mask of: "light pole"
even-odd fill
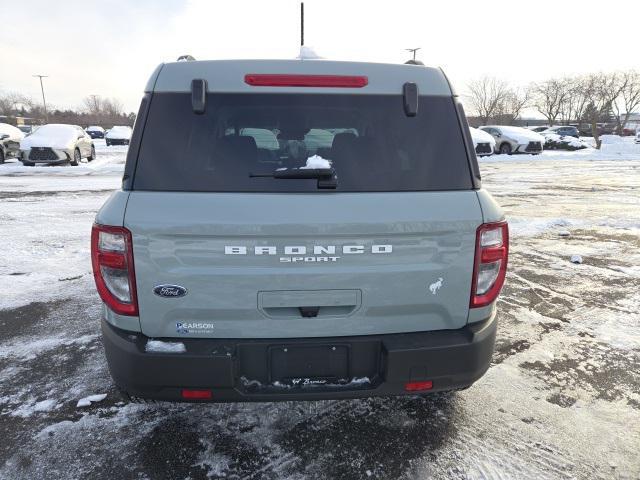
[[[33,75],[33,77],[35,77],[39,78],[40,82],[44,108],[45,122],[49,123],[48,122],[48,116],[44,91],[42,78],[43,79],[49,77],[46,75]]]

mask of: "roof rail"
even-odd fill
[[[193,56],[186,54],[188,55],[182,55],[177,58],[177,61],[194,61],[196,60]]]

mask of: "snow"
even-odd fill
[[[520,144],[526,144],[531,141],[538,141],[544,144],[545,140],[543,136],[537,133],[525,128],[516,127],[512,126],[497,126],[491,125],[487,127],[499,129],[502,133]]]
[[[81,398],[77,403],[76,406],[78,408],[90,406],[93,403],[101,402],[103,400],[107,397],[106,393],[102,394],[96,394]]]
[[[323,59],[314,49],[313,47],[307,46],[301,46],[300,49],[297,59],[304,60],[312,60]]]
[[[103,132],[105,131],[103,127],[99,126],[91,126],[87,127],[86,131],[98,131]]]
[[[318,155],[314,155],[306,159],[306,165],[299,168],[302,169],[331,169],[331,161],[324,158]]]
[[[115,126],[106,133],[105,137],[109,139],[114,139],[118,140],[123,139],[130,139],[132,135],[132,131],[131,127],[125,126]]]
[[[493,136],[486,132],[477,128],[469,127],[470,132],[475,146],[476,146],[480,143],[490,143],[493,148],[496,142]]]
[[[579,264],[583,263],[583,259],[581,255],[575,254],[571,256],[570,260],[572,263]]]
[[[158,340],[148,340],[145,347],[145,352],[162,353],[182,353],[186,352],[186,348],[183,342],[170,342]]]
[[[11,140],[17,142],[21,141],[24,137],[24,132],[13,126],[9,124],[4,123],[0,123],[0,137],[4,134],[9,135],[8,140]]]
[[[77,140],[79,130],[72,125],[58,124],[48,124],[42,126],[32,133],[24,138],[21,142],[21,149],[27,150],[33,147],[48,147],[62,149],[67,148]]]

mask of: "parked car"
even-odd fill
[[[105,129],[100,126],[88,126],[86,130],[87,134],[93,139],[97,139],[96,138],[100,139],[104,138],[105,134]]]
[[[496,152],[502,154],[523,153],[538,154],[543,151],[545,140],[543,136],[525,128],[510,126],[482,126],[480,129],[492,135],[496,142]]]
[[[638,144],[640,143],[640,130],[638,130],[635,136],[635,143]]]
[[[494,154],[495,146],[496,142],[492,135],[479,129],[471,127],[469,128],[474,145],[475,151],[477,156],[488,156]]]
[[[20,144],[22,163],[27,166],[32,166],[37,163],[47,165],[67,163],[77,167],[83,157],[90,161],[96,158],[95,148],[92,140],[80,126],[63,124],[48,124],[40,127],[31,134],[25,137]]]
[[[571,151],[584,149],[592,147],[590,144],[582,139],[567,135],[563,136],[552,133],[544,133],[545,141],[544,150],[566,150]]]
[[[129,145],[130,140],[132,135],[132,131],[131,127],[127,126],[114,126],[105,133],[106,146],[117,145]]]
[[[19,156],[20,148],[20,141],[24,138],[24,133],[17,128],[9,124],[4,123],[0,123],[0,164],[3,163],[7,159]]]
[[[554,126],[540,132],[544,137],[546,133],[553,134],[563,136],[569,136],[577,138],[581,137],[580,136],[579,131],[577,127],[573,126],[561,125],[563,126]]]
[[[336,62],[226,60],[166,63],[150,78],[135,127],[136,142],[126,160],[122,187],[99,209],[92,232],[92,261],[96,287],[104,305],[102,321],[103,343],[111,375],[125,396],[178,401],[262,401],[412,395],[465,388],[480,378],[490,365],[496,332],[496,301],[504,281],[508,249],[508,228],[502,210],[481,185],[477,160],[466,148],[463,111],[442,70],[423,66]],[[277,143],[267,139],[266,131],[277,132]]]
[[[539,126],[531,126],[525,127],[528,129],[537,133],[543,132],[544,131],[551,127],[548,125],[541,125]]]

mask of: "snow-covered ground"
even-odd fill
[[[512,236],[510,270],[500,305],[500,328],[492,368],[475,386],[450,396],[263,404],[187,405],[137,405],[122,402],[109,378],[99,335],[100,302],[94,291],[89,258],[89,234],[95,211],[120,183],[126,147],[106,147],[97,140],[98,160],[78,167],[24,167],[12,161],[0,166],[0,423],[0,479],[35,478],[438,478],[474,479],[489,478],[607,478],[640,478],[640,233],[640,147],[625,139],[604,144],[602,151],[546,152],[538,156],[494,156],[481,160],[482,181],[507,211]],[[571,263],[572,255],[581,255],[582,264]]]

